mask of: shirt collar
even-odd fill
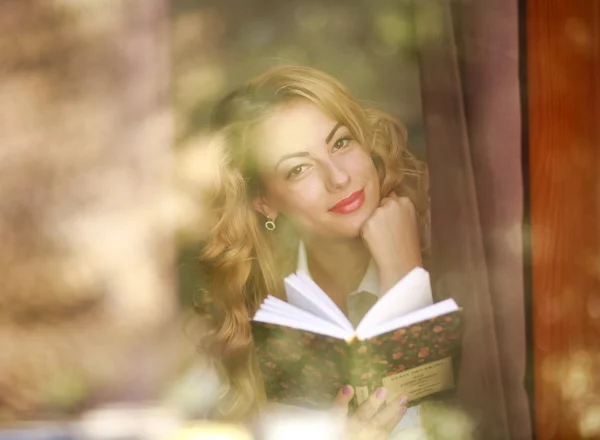
[[[349,294],[353,295],[359,292],[367,292],[379,297],[380,295],[380,283],[378,271],[376,265],[372,259],[371,259],[361,282],[357,290]],[[298,250],[297,271],[302,271],[311,276],[308,267],[306,249],[304,243],[300,241]]]

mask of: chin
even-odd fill
[[[345,218],[338,220],[332,228],[334,231],[334,235],[340,238],[345,238],[347,239],[360,237],[362,227],[372,214],[372,211],[360,209],[364,212],[356,212],[355,215],[349,215]]]

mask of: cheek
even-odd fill
[[[317,217],[326,210],[325,203],[327,199],[323,193],[323,187],[315,178],[307,178],[295,184],[290,184],[280,183],[267,188],[269,197],[274,207],[282,214],[289,218],[294,222],[301,223],[305,223],[311,219]]]
[[[378,184],[379,177],[372,159],[369,153],[361,148],[356,148],[349,154],[344,157],[344,166],[354,180],[360,180],[360,183],[365,183]]]

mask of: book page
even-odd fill
[[[305,273],[300,271],[295,274],[290,275],[284,279],[286,295],[289,303],[294,305],[336,325],[349,332],[354,332],[354,328],[344,314],[339,308],[319,286]]]
[[[269,297],[269,305],[260,308],[252,319],[253,321],[285,326],[291,328],[308,331],[314,333],[329,336],[340,339],[347,339],[352,336],[346,331],[316,316],[310,314],[290,304],[273,297]]]
[[[433,301],[429,275],[423,268],[417,267],[403,278],[389,291],[379,299],[379,300],[366,314],[357,327],[357,334],[360,334],[372,331],[375,327],[415,311],[431,305]]]
[[[362,340],[383,334],[391,331],[409,326],[423,321],[450,313],[459,310],[457,303],[452,299],[447,299],[401,317],[368,330],[363,330],[360,334],[357,330],[357,337]]]
[[[290,318],[297,321],[315,322],[315,318],[322,319],[310,313],[300,309],[284,301],[269,295],[264,301],[260,308],[260,310]],[[330,322],[322,320],[329,325],[333,325]]]

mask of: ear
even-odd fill
[[[254,210],[263,215],[265,217],[274,220],[277,218],[278,212],[275,210],[264,196],[258,196],[253,199],[252,203]]]

